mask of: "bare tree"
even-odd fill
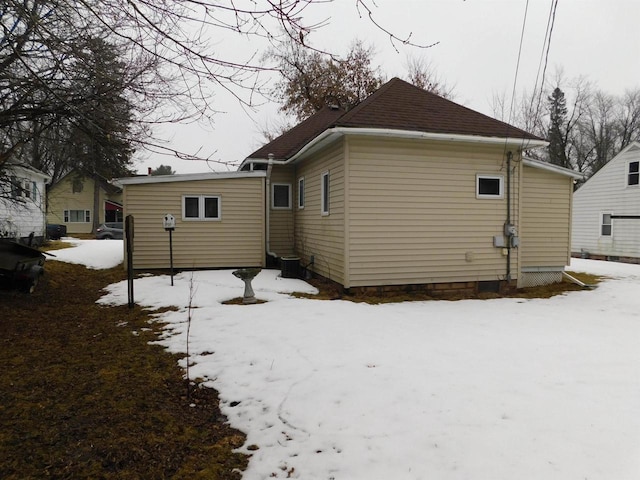
[[[633,90],[627,90],[618,104],[617,123],[617,136],[619,141],[618,150],[622,149],[628,145],[633,141],[640,139],[640,87]]]
[[[455,97],[454,86],[447,84],[438,73],[433,64],[424,57],[409,56],[406,61],[407,76],[409,82],[418,87],[448,99],[452,99]]]
[[[234,50],[216,51],[214,42],[224,34],[236,35],[240,38],[262,38],[276,48],[290,42],[306,47],[308,35],[328,21],[305,22],[306,10],[312,6],[331,5],[325,0],[188,0],[180,2],[160,0],[6,0],[0,8],[0,22],[4,32],[0,39],[0,164],[30,141],[34,132],[42,133],[42,125],[59,123],[61,118],[74,114],[88,98],[69,95],[74,79],[67,67],[76,54],[75,48],[88,38],[104,38],[120,49],[128,65],[151,67],[138,70],[131,78],[137,80],[127,93],[137,109],[134,121],[141,125],[209,118],[216,113],[214,93],[222,89],[234,95],[242,104],[251,107],[262,94],[270,93],[265,79],[258,74],[265,70],[272,71],[274,66],[265,66],[257,52],[240,59]],[[355,0],[355,9],[376,27],[388,34],[391,44],[429,47],[414,43],[411,33],[401,37],[390,31],[377,19],[373,0]],[[182,154],[166,147],[162,142],[147,135],[146,139],[138,138],[138,143],[150,149]],[[40,122],[38,129],[23,122]]]
[[[282,78],[275,84],[274,95],[281,105],[280,110],[286,114],[294,115],[298,120],[303,120],[324,107],[334,105],[344,109],[351,108],[375,91],[385,80],[379,68],[372,66],[373,49],[356,40],[344,58],[334,57],[315,50],[310,50],[295,42],[289,42],[285,51],[272,49],[267,56],[278,64]]]

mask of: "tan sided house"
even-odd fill
[[[75,170],[70,172],[49,188],[47,195],[47,224],[61,224],[66,225],[68,234],[81,233],[86,234],[91,233],[94,221],[94,205],[97,199],[98,211],[97,209],[98,224],[106,222],[121,222],[123,217],[122,192],[120,187],[116,186],[99,175],[80,174]],[[97,193],[98,199],[94,198]]]
[[[350,111],[327,107],[247,157],[235,174],[211,174],[123,179],[125,212],[135,217],[134,268],[165,268],[168,256],[166,242],[162,237],[162,215],[178,211],[175,236],[186,235],[175,244],[179,268],[263,266],[276,260],[297,258],[304,267],[347,288],[424,288],[433,292],[451,290],[496,290],[509,286],[526,286],[559,281],[570,256],[571,198],[575,173],[522,156],[524,150],[547,145],[540,138],[394,78]]]

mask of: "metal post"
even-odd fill
[[[174,280],[173,259],[172,238],[172,229],[169,230],[170,251],[170,268],[171,282],[171,286],[174,286]]]
[[[126,243],[127,265],[128,293],[128,306],[130,309],[134,307],[134,283],[133,260],[134,238],[134,217],[131,215],[127,215],[125,219],[125,233]]]

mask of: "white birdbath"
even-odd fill
[[[262,270],[259,268],[247,268],[241,269],[232,272],[234,276],[244,281],[245,287],[243,299],[242,304],[253,304],[257,303],[257,299],[255,298],[255,294],[252,287],[251,282],[258,274]]]

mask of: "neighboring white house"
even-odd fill
[[[50,177],[42,172],[27,165],[19,164],[5,164],[2,174],[7,180],[2,187],[2,192],[0,196],[0,237],[7,238],[13,238],[26,241],[33,232],[33,241],[37,244],[41,243],[45,236],[46,184],[50,182]]]
[[[614,259],[640,259],[640,142],[635,142],[630,144],[617,155],[575,192],[573,198],[572,251],[574,255],[578,254],[593,257],[604,257]]]

